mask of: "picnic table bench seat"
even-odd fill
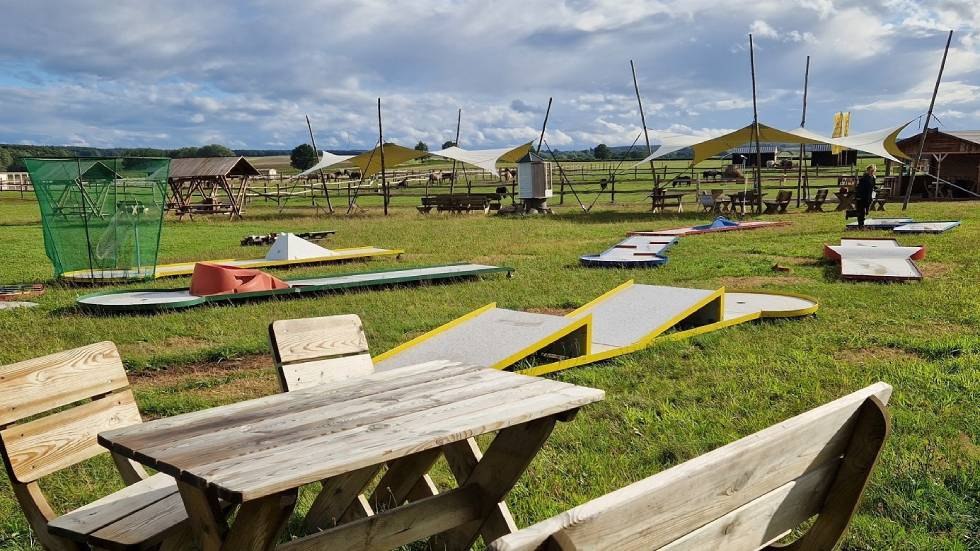
[[[468,194],[434,195],[421,198],[421,205],[416,207],[419,212],[423,214],[429,213],[434,208],[438,211],[447,211],[453,213],[458,213],[474,211],[482,211],[486,213],[501,209],[501,194],[489,193],[487,194]]]
[[[0,448],[14,494],[39,542],[48,550],[112,549],[147,549],[163,544],[165,549],[181,549],[180,541],[187,535],[187,515],[174,479],[161,473],[149,477],[141,465],[115,454],[112,458],[127,487],[60,517],[47,500],[38,483],[40,479],[109,451],[99,445],[97,435],[100,431],[140,424],[141,418],[116,347],[112,342],[103,342],[0,367]]]
[[[842,539],[891,428],[885,405],[891,393],[890,385],[877,383],[667,470],[494,541],[489,547],[491,551],[544,551],[602,549],[622,551],[723,549],[730,551],[763,549],[830,550]],[[789,548],[771,545],[816,515],[816,521]]]
[[[804,202],[806,203],[807,207],[805,212],[823,212],[823,206],[827,199],[828,193],[828,189],[819,189],[814,197],[805,199]]]
[[[769,201],[764,201],[765,209],[764,214],[785,214],[792,198],[792,191],[782,190],[778,192],[775,200]]]

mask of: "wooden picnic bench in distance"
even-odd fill
[[[806,212],[823,212],[823,204],[827,201],[828,189],[819,189],[813,199],[808,198],[804,200],[807,206],[805,213]]]
[[[794,551],[831,550],[840,541],[856,509],[891,426],[885,406],[892,392],[890,385],[878,383],[797,416],[500,539],[489,545],[492,551],[544,551],[602,549],[622,551],[723,549],[727,551],[790,549]],[[815,515],[816,519],[810,529],[787,548],[771,545]]]
[[[96,435],[99,431],[141,424],[141,417],[116,347],[112,342],[102,342],[0,367],[0,448],[14,494],[38,540],[47,550],[78,551],[92,547],[100,549],[145,549],[164,544],[164,549],[182,549],[181,538],[187,536],[187,516],[174,479],[164,474],[148,475],[140,465],[113,453],[113,459],[127,487],[59,517],[49,504],[38,483],[40,479],[106,452],[97,442]],[[67,409],[59,409],[77,402],[83,402]]]
[[[782,190],[777,193],[775,200],[771,201],[764,201],[765,209],[764,214],[785,214],[792,198],[792,191]]]
[[[451,213],[460,213],[474,211],[483,211],[486,215],[491,211],[501,209],[501,195],[493,193],[487,194],[468,194],[434,195],[421,198],[421,205],[416,207],[420,213],[427,214],[434,208],[438,211],[447,211]]]
[[[491,516],[549,437],[556,422],[571,420],[580,407],[604,399],[603,391],[456,362],[435,361],[377,373],[331,385],[321,385],[153,421],[141,425],[99,433],[99,441],[111,450],[168,474],[179,474],[178,488],[186,506],[192,531],[203,551],[276,548],[285,551],[309,551],[325,549],[389,549],[438,535],[437,549],[467,550],[488,524]],[[422,463],[451,444],[495,431],[496,437],[459,487],[275,546],[294,507],[299,488],[312,483],[357,477],[377,465],[416,461]],[[240,506],[231,524],[217,508],[219,498]],[[410,477],[397,482],[414,485],[418,480]]]
[[[657,188],[647,197],[651,199],[651,212],[662,212],[669,207],[676,207],[678,213],[683,212],[683,205],[682,201],[685,193],[668,193],[663,189]]]
[[[368,376],[375,372],[362,322],[358,315],[339,315],[324,317],[274,321],[269,327],[269,334],[281,387],[286,392]],[[372,515],[377,511],[438,494],[439,489],[427,473],[438,458],[438,454],[429,454],[424,461],[403,461],[388,465],[388,470],[368,499],[362,492],[383,466],[379,464],[359,471],[356,476],[340,477],[322,481],[322,487],[305,518],[304,529],[309,533],[333,527],[341,523]],[[463,483],[482,458],[482,452],[473,438],[444,446],[443,451],[450,469],[459,484]],[[480,532],[487,542],[501,535],[515,531],[516,526],[505,502],[499,502]]]

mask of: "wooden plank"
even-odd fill
[[[369,354],[357,355],[315,360],[307,362],[290,364],[279,367],[279,372],[281,387],[284,391],[294,391],[319,385],[330,384],[350,379],[365,377],[374,373],[374,364]]]
[[[166,499],[177,494],[177,487],[173,478],[163,474],[156,474],[136,484],[131,485],[52,520],[48,526],[49,532],[67,537],[80,534],[90,534],[119,520],[134,512]]]
[[[311,404],[339,402],[341,397],[346,401],[372,396],[383,399],[386,394],[393,396],[398,392],[410,392],[414,389],[436,381],[443,381],[486,368],[440,361],[434,361],[426,364],[373,375],[367,378],[328,388],[313,388],[287,393],[277,394],[220,407],[170,417],[100,435],[100,442],[130,458],[135,458],[134,450],[150,447],[156,443],[187,439],[197,436],[212,434],[233,424],[238,426],[269,419],[301,410]]]
[[[141,423],[141,418],[131,390],[125,390],[74,408],[5,429],[0,434],[11,469],[20,482],[30,482],[107,451],[98,444],[97,436],[100,431]]]
[[[172,536],[178,535],[186,528],[187,516],[182,500],[176,490],[172,494],[144,508],[132,510],[129,515],[90,534],[89,541],[98,548],[123,551],[138,547],[149,548]]]
[[[467,377],[456,377],[439,386],[439,392],[419,392],[415,395],[405,391],[396,391],[379,399],[373,396],[337,403],[327,402],[318,407],[293,411],[289,414],[254,422],[243,426],[236,423],[208,434],[187,438],[175,435],[174,440],[155,447],[146,447],[139,450],[138,457],[154,460],[153,465],[165,463],[183,470],[231,458],[245,459],[247,455],[276,447],[351,430],[364,430],[374,423],[384,422],[397,417],[426,410],[435,406],[444,405],[500,389],[502,382],[497,371],[485,370]],[[505,382],[526,384],[534,379],[510,380]]]
[[[476,486],[480,488],[480,507],[486,514],[475,520],[459,526],[439,535],[431,547],[448,551],[463,551],[469,549],[479,535],[488,515],[506,495],[516,483],[550,435],[557,421],[555,415],[538,419],[502,430],[492,442],[483,458],[463,484],[463,487]]]
[[[891,395],[891,387],[883,382],[871,386],[797,416],[720,448],[498,540],[493,547],[496,551],[534,550],[552,535],[577,548],[639,546],[645,549],[658,548],[805,474],[842,455],[849,444],[859,409],[868,397],[876,396],[884,402]]]
[[[112,342],[107,341],[0,367],[0,426],[8,425],[21,419],[78,401],[127,387],[128,381],[116,347]]]
[[[283,493],[273,495],[243,504],[222,546],[222,551],[270,551],[275,548],[277,542],[295,506],[298,491],[294,489]]]
[[[369,502],[375,514],[401,505],[407,500],[410,493],[422,477],[426,475],[440,455],[440,451],[437,447],[419,453],[401,458],[389,463],[388,468],[369,498]]]
[[[288,487],[305,484],[369,465],[383,462],[466,438],[502,429],[538,418],[550,416],[600,400],[603,395],[601,391],[541,380],[520,387],[438,407],[387,421],[378,425],[354,429],[343,434],[332,434],[250,454],[242,461],[240,457],[214,463],[187,473],[188,477],[213,484],[224,498],[233,501],[253,499]],[[318,457],[318,462],[311,464],[308,457]]]
[[[360,318],[354,314],[312,318],[274,321],[270,327],[270,334],[277,364],[286,364],[299,361],[305,361],[333,356],[368,352],[368,344]]]
[[[381,465],[373,465],[352,472],[336,476],[323,481],[321,489],[310,508],[304,521],[304,528],[307,533],[328,529],[336,526],[343,515],[364,490],[380,469]]]
[[[480,490],[475,485],[465,488],[459,488],[372,516],[345,524],[329,530],[292,541],[278,547],[276,551],[320,551],[326,549],[356,549],[366,551],[379,551],[392,549],[421,539],[431,534],[440,532],[481,517],[484,512],[479,508]]]
[[[219,551],[223,541],[228,531],[228,526],[216,495],[213,491],[203,490],[179,481],[177,485],[184,506],[189,518],[190,527],[193,533],[193,538],[201,551]]]
[[[475,440],[471,438],[443,446],[443,451],[449,467],[458,484],[462,485],[472,473],[478,463],[482,460],[483,454]],[[501,500],[489,514],[480,532],[484,542],[488,543],[517,530],[517,526],[505,502]]]

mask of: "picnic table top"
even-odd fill
[[[318,386],[171,417],[100,433],[99,442],[112,451],[201,488],[214,490],[222,499],[238,503],[265,497],[323,479],[548,416],[560,414],[603,399],[604,391],[450,361],[435,361],[382,372],[334,386]]]

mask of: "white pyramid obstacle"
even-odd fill
[[[311,242],[303,239],[291,233],[280,233],[265,256],[265,260],[275,261],[282,260],[296,260],[316,258],[331,256],[335,254],[334,252]]]

